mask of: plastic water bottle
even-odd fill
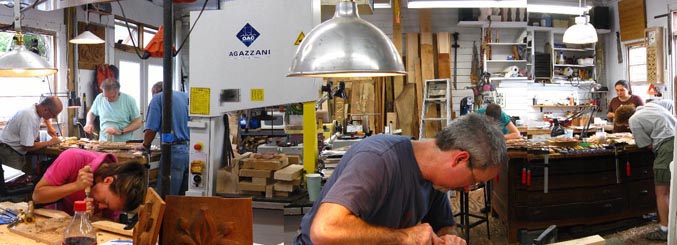
[[[74,215],[72,220],[69,224],[64,231],[64,239],[61,245],[97,245],[96,235],[96,231],[92,225],[86,212],[86,201],[75,201],[74,206]]]

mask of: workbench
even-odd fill
[[[653,212],[656,208],[654,190],[653,171],[652,167],[654,156],[650,150],[629,147],[620,149],[572,154],[551,153],[547,154],[548,160],[546,165],[545,154],[537,154],[524,150],[509,150],[509,165],[501,169],[494,183],[492,194],[492,212],[497,215],[507,228],[507,238],[510,243],[518,241],[518,232],[523,229],[528,230],[544,229],[551,225],[563,226],[590,225],[622,220]]]

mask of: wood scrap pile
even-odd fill
[[[302,165],[298,165],[298,157],[289,158],[287,155],[274,152],[267,152],[265,153],[254,153],[248,158],[240,160],[238,189],[241,194],[264,195],[268,198],[277,197],[287,197],[291,193],[299,189],[303,167]]]

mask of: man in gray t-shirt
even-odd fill
[[[655,157],[653,164],[656,199],[660,228],[653,232],[647,234],[647,239],[651,240],[666,241],[668,232],[667,225],[668,225],[669,189],[671,174],[669,166],[673,159],[674,145],[674,133],[675,125],[677,121],[671,112],[673,102],[670,100],[661,100],[659,101],[653,101],[642,106],[635,108],[631,106],[621,106],[616,111],[616,124],[629,125],[637,147],[648,147],[653,150]]]
[[[297,238],[297,244],[329,243],[342,244],[417,244],[423,243],[466,244],[461,238],[450,234],[455,230],[452,211],[445,193],[447,189],[464,187],[493,178],[501,166],[507,163],[507,155],[504,137],[497,125],[482,115],[469,114],[454,121],[446,128],[439,132],[434,140],[413,141],[406,137],[385,135],[369,137],[354,145],[343,157],[331,177],[324,186],[320,196],[311,209],[303,218],[301,224],[302,233]]]

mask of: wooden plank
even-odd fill
[[[450,41],[451,35],[449,32],[442,32],[437,34],[437,39],[438,53],[437,57],[438,63],[438,74],[437,78],[451,78],[451,66],[450,53],[451,45]]]
[[[415,117],[413,117],[417,112],[415,98],[415,84],[406,84],[402,93],[397,97],[395,101],[396,105],[396,112],[398,116],[397,119],[400,129],[402,129],[402,135],[412,136],[416,135],[414,133],[414,124]]]
[[[420,35],[420,48],[421,70],[421,75],[422,81],[434,79],[435,78],[433,61],[434,63],[433,44],[433,36],[431,32],[422,32]]]
[[[417,63],[419,59],[419,52],[418,54],[419,46],[419,38],[418,33],[406,33],[406,43],[407,47],[406,54],[406,61],[407,79],[407,83],[416,83],[417,80],[415,71]]]
[[[264,178],[252,177],[252,183],[258,185],[267,185],[270,181],[272,184],[272,180],[268,178]]]
[[[290,165],[295,164],[299,164],[301,163],[300,159],[302,158],[298,155],[287,155],[288,162]]]
[[[303,170],[303,166],[299,165],[290,165],[280,170],[275,171],[274,175],[274,179],[276,180],[280,180],[291,181],[301,176],[302,170]]]
[[[111,221],[104,220],[100,221],[92,222],[92,226],[98,229],[108,231],[114,233],[132,237],[133,233],[133,229],[127,230],[124,229],[126,225]]]
[[[280,154],[278,158],[270,159],[262,159],[264,158],[259,159],[252,157],[242,160],[243,163],[242,168],[245,168],[261,170],[277,170],[282,168],[289,164],[286,155]]]
[[[402,54],[403,48],[403,37],[401,19],[401,9],[400,0],[392,0],[393,26],[393,43],[399,54]],[[393,89],[394,93],[392,97],[393,101],[402,92],[404,84],[404,76],[395,76],[392,83],[393,85]]]
[[[374,119],[374,134],[383,133],[383,119],[385,116],[385,80],[388,78],[383,77],[379,77],[374,79],[374,114],[375,112]]]
[[[550,244],[552,245],[604,245],[606,240],[602,237],[598,235],[592,235],[594,236],[590,236],[572,240],[561,242],[555,243]]]
[[[295,184],[291,182],[287,182],[277,181],[278,182],[274,183],[274,189],[275,191],[288,192],[292,192],[299,187],[299,184]]]
[[[239,176],[250,177],[264,178],[268,178],[272,176],[273,170],[268,170],[248,169],[240,169],[239,174]]]
[[[238,184],[239,190],[242,191],[250,191],[265,192],[266,190],[266,185],[264,184],[256,184],[252,182],[244,181],[240,181]]]
[[[274,188],[274,186],[272,185],[266,185],[265,197],[268,198],[273,198]]]
[[[71,216],[67,213],[63,211],[59,210],[51,209],[38,208],[40,209],[34,209],[34,214],[39,215],[50,218],[70,218]]]
[[[420,9],[418,10],[419,18],[419,22],[420,32],[423,33],[432,33],[432,26],[431,9]]]

